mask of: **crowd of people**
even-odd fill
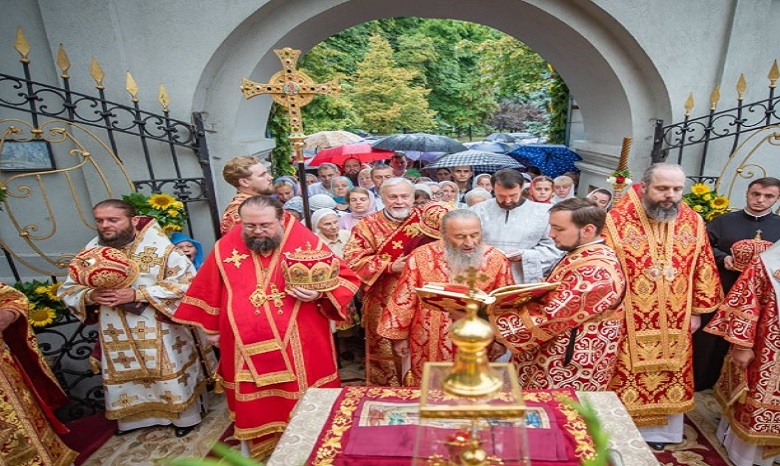
[[[204,395],[211,373],[225,393],[243,453],[256,457],[269,455],[287,425],[291,410],[307,388],[340,386],[333,332],[353,324],[365,338],[365,382],[377,386],[419,386],[424,362],[454,360],[449,326],[463,314],[428,308],[413,290],[429,282],[451,282],[471,270],[478,270],[476,286],[487,292],[506,285],[546,282],[556,285],[551,291],[508,312],[488,316],[497,338],[490,350],[491,359],[513,361],[523,389],[615,390],[651,448],[683,441],[683,414],[694,408],[694,391],[713,387],[725,411],[719,432],[737,466],[770,465],[780,446],[780,424],[761,421],[780,414],[776,373],[780,363],[780,325],[777,293],[780,289],[780,245],[767,250],[740,275],[729,247],[760,232],[766,241],[780,241],[780,217],[771,211],[780,196],[780,179],[765,177],[749,184],[744,210],[725,215],[708,224],[681,200],[687,179],[682,166],[656,163],[619,199],[602,187],[577,198],[577,173],[552,178],[539,172],[507,169],[484,175],[464,166],[427,173],[409,169],[404,153],[396,153],[389,162],[367,166],[352,158],[341,166],[325,163],[307,180],[311,225],[305,227],[301,186],[290,176],[273,177],[258,159],[244,155],[230,160],[223,169],[224,180],[236,188],[236,195],[223,212],[221,237],[208,255],[197,241],[180,235],[169,241],[154,222],[141,227],[131,207],[117,200],[102,201],[93,210],[99,236],[89,243],[123,249],[143,270],[128,289],[92,290],[66,280],[58,292],[78,317],[99,322],[107,416],[119,420],[120,433],[148,426],[173,424],[176,435],[187,435],[206,408]],[[306,248],[331,251],[339,259],[337,284],[320,290],[285,284],[283,257]],[[219,348],[219,363],[215,373],[213,348]],[[736,379],[748,384],[735,396]]]

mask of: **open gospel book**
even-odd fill
[[[559,282],[548,283],[543,282],[528,284],[512,285],[499,288],[487,293],[477,289],[473,295],[469,295],[469,287],[466,285],[446,283],[430,283],[416,289],[418,296],[431,308],[442,311],[455,310],[465,311],[468,303],[473,301],[485,307],[488,313],[497,314],[511,310],[515,310],[524,303],[539,298],[558,287]]]

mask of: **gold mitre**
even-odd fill
[[[339,275],[340,263],[338,258],[328,249],[313,250],[308,241],[305,249],[299,248],[292,252],[284,253],[281,265],[285,280],[287,289],[298,287],[314,291],[323,292],[333,290],[339,286]]]
[[[746,239],[738,241],[731,246],[731,253],[734,260],[733,268],[738,271],[743,271],[749,266],[753,259],[773,245],[773,243],[762,239],[761,236],[761,230],[757,230],[755,237],[751,239]]]
[[[69,262],[69,276],[78,284],[96,289],[113,289],[126,288],[135,281],[139,272],[139,265],[128,258],[124,252],[115,248],[99,246],[82,251]]]
[[[422,209],[420,217],[419,228],[422,233],[434,239],[442,239],[441,228],[441,221],[444,215],[456,208],[453,205],[447,202],[441,201],[433,201],[426,204]]]

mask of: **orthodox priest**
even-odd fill
[[[281,203],[275,198],[260,195],[248,198],[239,208],[241,226],[235,228],[219,240],[205,261],[176,314],[175,320],[201,326],[221,351],[217,382],[224,386],[231,415],[235,423],[235,437],[241,441],[244,454],[260,459],[272,451],[287,425],[291,411],[307,388],[340,387],[335,352],[328,319],[344,321],[347,306],[357,290],[358,280],[342,261],[338,266],[335,288],[322,292],[288,284],[283,269],[289,256],[296,251],[329,251],[317,236],[284,211]]]
[[[71,464],[78,454],[66,446],[57,434],[68,431],[54,415],[54,410],[67,404],[69,400],[58,384],[38,349],[37,340],[27,321],[28,301],[24,294],[8,285],[0,283],[0,420],[0,465],[44,465],[65,466]]]
[[[505,286],[514,284],[507,259],[501,252],[483,243],[481,239],[481,224],[478,216],[469,210],[459,209],[445,214],[441,221],[442,239],[419,247],[410,254],[391,299],[383,310],[378,329],[380,335],[393,340],[397,353],[402,354],[408,351],[411,358],[411,370],[403,375],[404,386],[420,386],[423,366],[426,362],[453,361],[456,349],[449,336],[449,328],[453,322],[452,315],[430,308],[416,295],[415,289],[429,283],[453,283],[456,277],[463,274],[470,268],[478,269],[476,287],[486,292]]]
[[[621,398],[643,437],[653,448],[662,449],[665,444],[681,442],[683,437],[683,413],[694,408],[691,334],[699,328],[701,314],[712,312],[722,300],[723,294],[712,252],[701,217],[681,201],[686,178],[682,167],[675,164],[659,163],[650,166],[645,172],[641,183],[628,191],[608,214],[606,225],[607,244],[615,250],[626,275],[628,285],[624,301],[626,317],[626,336],[619,351],[617,372],[610,385]]]
[[[255,195],[269,195],[273,193],[273,179],[268,170],[255,156],[239,156],[233,158],[226,163],[223,169],[223,178],[238,191],[223,212],[220,231],[223,236],[241,221],[237,210],[244,200]]]
[[[366,385],[389,386],[401,386],[401,356],[393,352],[392,341],[376,332],[384,308],[390,300],[408,258],[405,254],[405,246],[422,234],[419,227],[420,210],[413,208],[415,187],[409,180],[402,178],[391,178],[381,183],[381,192],[384,208],[364,218],[353,227],[352,233],[343,253],[348,265],[357,275],[362,283],[363,299],[362,313],[366,344]]]
[[[105,417],[119,421],[117,436],[142,427],[174,424],[177,437],[187,435],[201,420],[201,413],[206,411],[205,389],[215,360],[210,347],[200,342],[197,330],[191,327],[174,323],[170,319],[195,274],[194,265],[171,242],[154,219],[137,217],[134,207],[121,200],[109,199],[97,203],[92,211],[99,236],[88,243],[86,249],[105,246],[122,250],[129,260],[136,263],[140,271],[135,280],[127,287],[116,289],[99,289],[77,283],[72,275],[56,291],[60,298],[81,321],[92,321],[96,316],[100,326],[101,363],[106,405]]]
[[[737,466],[770,466],[776,461],[780,461],[780,424],[772,421],[780,418],[780,405],[776,404],[780,396],[780,389],[777,382],[777,369],[780,365],[780,311],[778,297],[780,293],[780,241],[753,261],[750,267],[741,274],[705,331],[722,337],[732,345],[715,389],[715,396],[724,411],[717,434],[727,450],[731,461]]]
[[[606,220],[606,212],[593,201],[586,199],[571,198],[553,205],[549,211],[550,236],[558,249],[567,252],[555,266],[545,281],[560,284],[539,299],[528,301],[515,311],[489,316],[496,333],[496,339],[512,351],[512,362],[517,366],[521,389],[539,389],[572,388],[576,390],[605,391],[615,373],[618,351],[624,335],[624,319],[622,303],[626,280],[614,251],[606,245],[600,236]]]

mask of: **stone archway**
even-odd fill
[[[324,39],[354,25],[383,17],[408,16],[456,19],[484,24],[508,33],[529,45],[554,66],[568,84],[579,105],[586,137],[571,144],[584,156],[582,185],[604,185],[603,175],[615,168],[622,136],[634,135],[631,168],[637,172],[647,166],[652,142],[652,118],[668,119],[672,113],[665,81],[635,37],[604,9],[591,3],[560,0],[531,0],[524,2],[453,0],[399,0],[392,2],[377,0],[318,1],[312,0],[272,0],[259,8],[227,36],[204,70],[193,103],[193,110],[208,109],[210,122],[219,131],[209,138],[213,153],[229,156],[271,148],[272,144],[263,135],[271,99],[244,100],[238,89],[242,76],[262,83],[281,67],[272,49],[288,46],[306,51]],[[218,161],[214,170],[222,169]]]

